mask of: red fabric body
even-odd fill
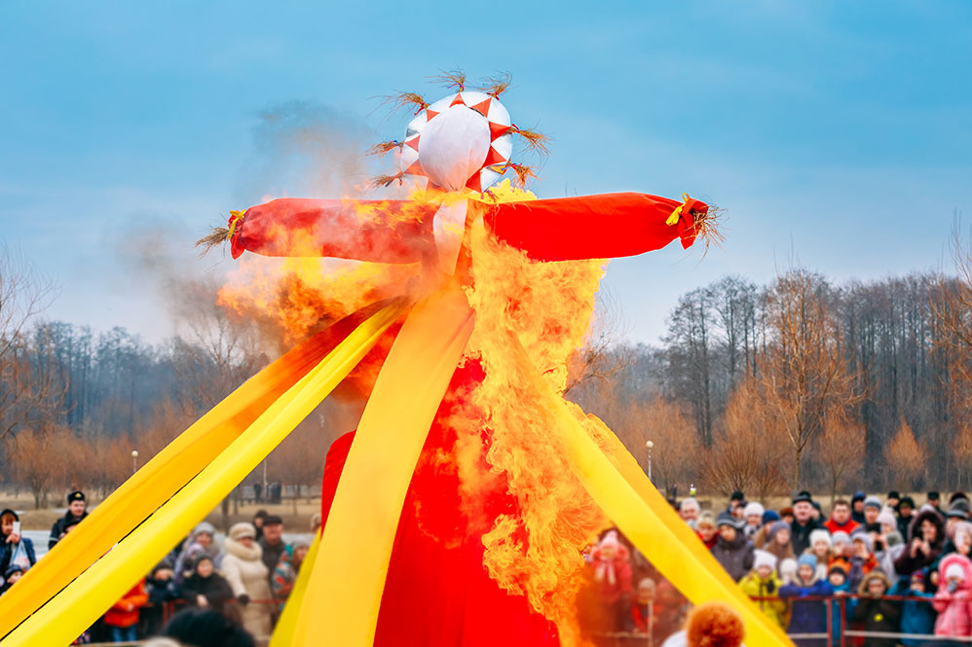
[[[532,258],[542,261],[558,261],[631,256],[662,248],[680,237],[684,248],[694,243],[695,234],[691,211],[707,211],[706,204],[690,199],[677,225],[667,225],[666,221],[681,202],[665,198],[638,193],[617,193],[569,198],[503,203],[488,208],[485,215],[486,224],[500,240],[524,251]]]
[[[469,362],[458,370],[438,412],[408,490],[397,532],[382,600],[374,645],[383,647],[556,647],[559,643],[554,625],[532,610],[525,597],[506,593],[490,578],[483,564],[482,536],[501,512],[509,512],[516,503],[506,493],[505,483],[498,480],[490,490],[463,505],[456,462],[442,459],[452,455],[457,434],[444,424],[470,385],[483,378],[480,365]],[[322,520],[326,520],[354,432],[341,436],[328,451],[322,489]],[[488,440],[484,431],[482,457]]]
[[[245,250],[268,256],[317,256],[391,263],[414,263],[435,252],[431,225],[437,206],[407,201],[326,200],[283,198],[252,207],[246,211],[231,240],[233,258],[237,258]],[[682,202],[634,192],[568,198],[515,202],[483,206],[485,222],[498,238],[540,261],[559,261],[630,256],[661,248],[678,238],[686,248],[694,242],[696,234],[691,212],[705,212],[708,206],[698,200],[689,200],[677,225],[667,225],[666,221]]]

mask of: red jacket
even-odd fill
[[[105,625],[126,628],[137,624],[139,619],[139,608],[146,606],[149,598],[142,579],[121,599],[117,602],[105,613],[104,619]]]
[[[839,531],[843,531],[849,535],[860,525],[851,518],[843,525],[839,524],[832,518],[826,522],[825,526],[830,533],[833,534]]]

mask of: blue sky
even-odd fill
[[[354,145],[399,136],[407,116],[387,118],[372,97],[409,88],[440,94],[424,77],[459,65],[473,77],[511,71],[515,84],[504,100],[518,124],[536,125],[555,139],[535,190],[543,197],[629,190],[675,196],[687,191],[729,209],[725,244],[702,260],[677,248],[612,263],[605,285],[622,305],[629,339],[654,343],[679,294],[733,272],[763,283],[791,256],[839,281],[934,269],[942,262],[955,212],[972,208],[972,4],[961,2],[795,2],[753,0],[734,2],[369,3],[129,2],[4,2],[0,10],[0,238],[19,248],[58,283],[61,294],[46,316],[103,328],[121,324],[155,342],[171,332],[151,279],[134,271],[127,235],[163,230],[182,271],[219,274],[232,262],[218,256],[196,261],[191,243],[234,208],[244,207],[268,194],[321,195],[335,190],[333,160],[301,158],[301,147],[281,143],[262,114],[311,115],[334,139],[326,142],[343,161]]]

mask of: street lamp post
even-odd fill
[[[139,455],[139,453],[136,449],[131,452],[131,456],[133,461],[133,475],[136,473],[137,469],[137,459]]]
[[[646,441],[646,445],[648,452],[648,472],[647,474],[650,481],[652,480],[652,450],[654,443],[650,440]]]

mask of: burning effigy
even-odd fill
[[[395,154],[398,170],[379,179],[402,196],[372,200],[281,198],[232,213],[227,228],[216,231],[207,244],[229,243],[233,259],[246,254],[286,258],[283,270],[314,296],[295,305],[248,288],[247,267],[220,292],[221,303],[244,311],[260,299],[265,310],[272,300],[295,346],[199,420],[116,491],[0,601],[1,645],[66,644],[107,608],[255,467],[328,393],[351,380],[367,402],[356,431],[335,441],[327,458],[323,488],[323,523],[270,645],[413,646],[585,645],[575,609],[585,566],[582,550],[613,524],[693,603],[727,600],[742,613],[750,645],[789,642],[753,606],[658,493],[625,447],[601,421],[562,398],[577,354],[585,344],[606,259],[647,253],[679,240],[684,248],[715,235],[710,206],[683,194],[681,201],[634,192],[539,200],[523,187],[532,170],[512,160],[517,139],[528,149],[545,149],[543,135],[517,126],[500,99],[508,84],[504,79],[470,90],[461,75],[450,75],[454,91],[432,104],[413,92],[394,97],[395,104],[415,107],[403,139],[376,145],[375,152]],[[359,267],[330,274],[319,263],[326,258],[360,261]]]

